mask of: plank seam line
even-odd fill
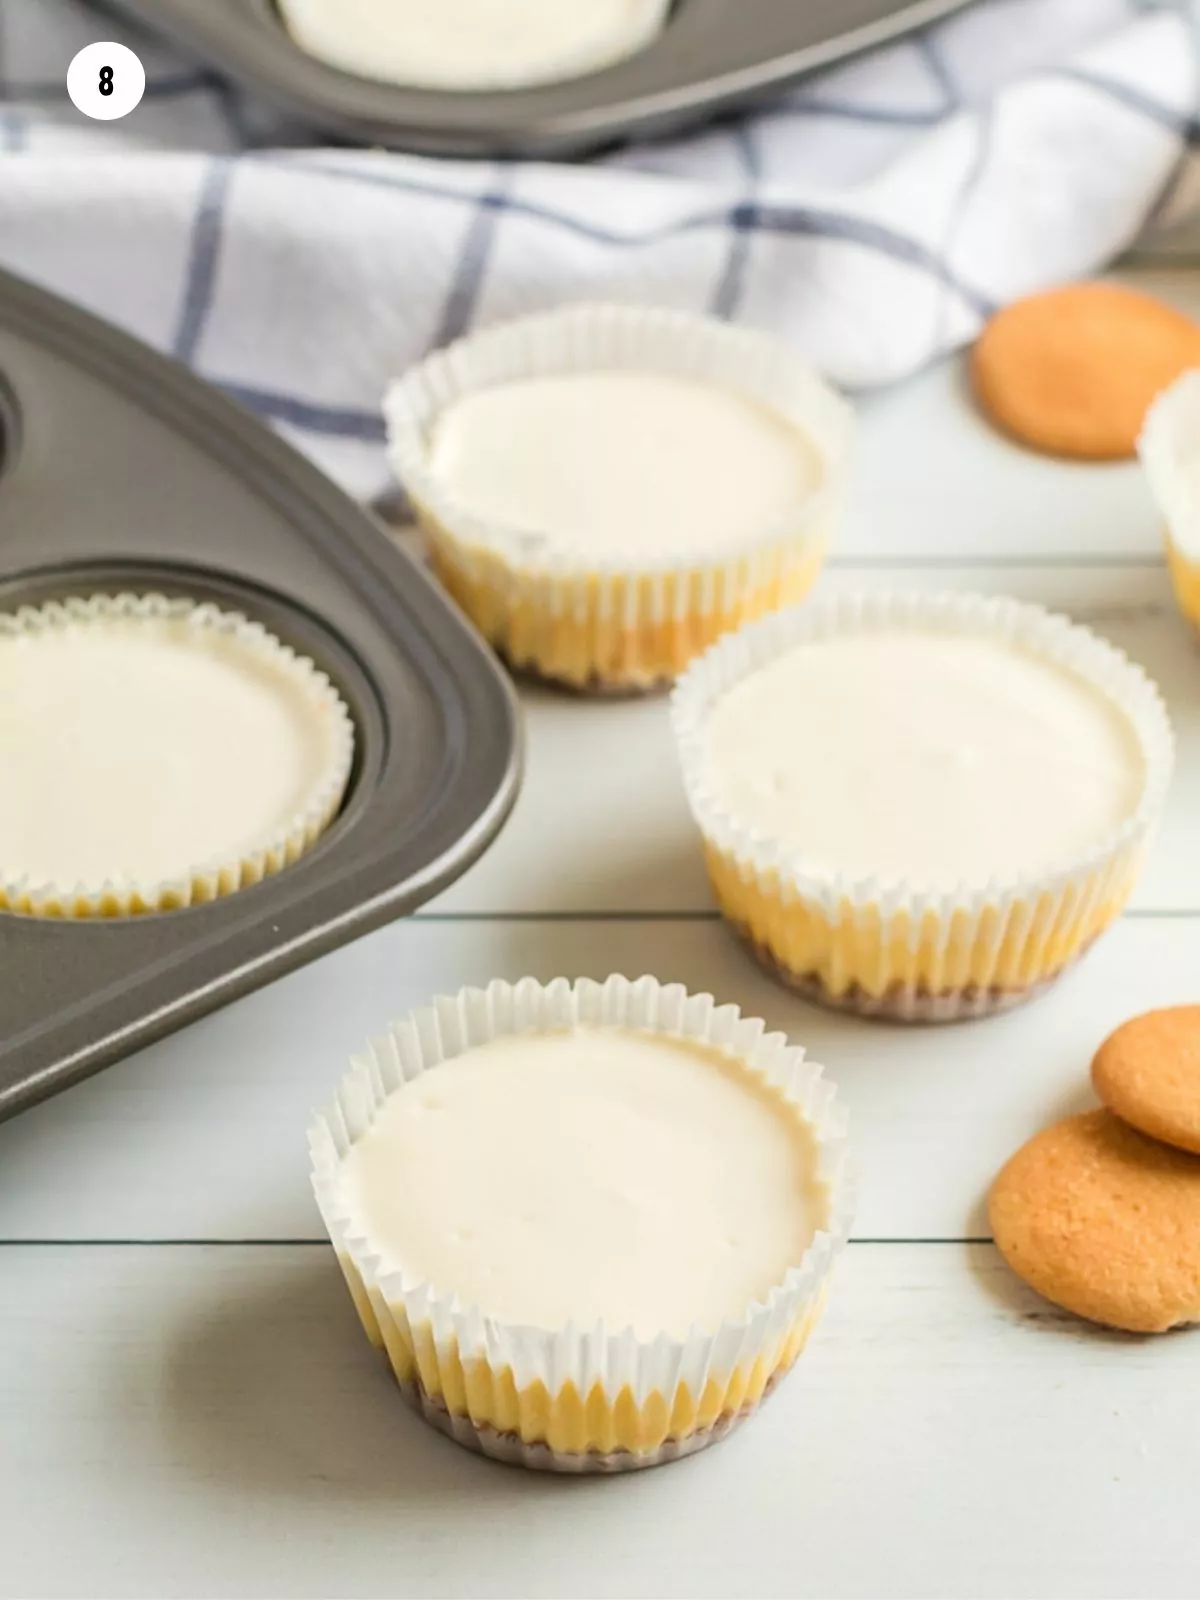
[[[324,1237],[302,1238],[193,1238],[177,1237],[161,1238],[145,1237],[101,1238],[91,1239],[38,1237],[26,1239],[0,1239],[0,1249],[70,1248],[76,1249],[125,1248],[330,1248],[330,1241]],[[895,1237],[853,1237],[848,1245],[889,1246],[973,1246],[994,1244],[992,1238],[976,1236],[956,1237]]]
[[[467,923],[529,923],[717,923],[723,919],[718,910],[651,911],[619,909],[558,911],[552,910],[414,912],[406,921],[416,923],[446,924]],[[1200,918],[1199,908],[1133,908],[1125,911],[1122,916],[1128,920],[1184,920]]]
[[[859,570],[984,568],[1025,569],[1042,571],[1065,570],[1129,569],[1166,570],[1162,558],[1149,553],[1123,552],[1068,555],[1026,554],[998,551],[991,554],[985,553],[939,554],[926,553],[896,554],[831,554],[825,562],[825,570]]]

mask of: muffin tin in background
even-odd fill
[[[158,592],[207,600],[249,615],[328,672],[356,723],[356,761],[342,812],[306,855],[274,877],[218,901],[177,911],[107,920],[0,916],[0,1116],[12,1114],[154,1039],[422,902],[466,868],[497,832],[515,797],[519,775],[517,711],[511,691],[489,654],[434,586],[370,519],[301,457],[221,395],[126,336],[14,278],[0,274],[0,611],[96,592]]]
[[[354,142],[442,155],[536,157],[575,154],[634,135],[659,134],[777,91],[801,76],[936,21],[963,7],[968,0],[676,0],[662,33],[641,52],[606,69],[559,83],[512,91],[468,92],[404,88],[344,73],[306,54],[289,38],[273,0],[122,0],[123,9],[193,55],[232,76],[252,91],[329,134]]]

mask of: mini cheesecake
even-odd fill
[[[1067,966],[1115,917],[1131,890],[1169,779],[1173,743],[1160,697],[1139,669],[1087,630],[1015,601],[937,595],[869,596],[769,619],[717,645],[678,686],[674,713],[686,783],[720,906],[767,966],[812,997],[863,1013],[929,1021],[983,1014],[1028,997]]]
[[[844,403],[786,347],[759,334],[693,315],[616,305],[572,307],[486,330],[434,355],[390,388],[385,407],[393,465],[427,534],[435,568],[466,613],[512,665],[580,690],[641,691],[670,680],[723,631],[803,596],[816,578],[839,507],[851,418]]]
[[[569,1472],[619,1471],[673,1459],[720,1439],[774,1387],[803,1349],[824,1300],[829,1269],[850,1225],[841,1115],[818,1067],[761,1024],[674,985],[614,979],[497,984],[444,999],[394,1026],[353,1068],[312,1133],[315,1192],[366,1331],[385,1351],[406,1398],[433,1424],[467,1446],[523,1465]]]

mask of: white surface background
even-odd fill
[[[1003,1019],[930,1032],[859,1023],[807,1007],[756,970],[713,916],[675,772],[663,700],[605,703],[528,690],[528,778],[513,820],[491,854],[427,912],[360,941],[0,1128],[0,1592],[27,1596],[1183,1596],[1196,1594],[1200,1541],[1195,1514],[1197,1333],[1142,1340],[1106,1335],[1059,1314],[1014,1282],[987,1241],[982,1199],[997,1165],[1047,1118],[1089,1102],[1085,1071],[1094,1046],[1116,1021],[1146,1006],[1200,997],[1200,651],[1171,606],[1152,509],[1134,466],[1078,467],[1036,460],[994,437],[965,404],[954,365],[864,404],[853,504],[823,588],[902,583],[1001,590],[1063,607],[1122,644],[1160,680],[1180,738],[1179,774],[1159,846],[1128,916],[1050,995]],[[409,1415],[359,1330],[308,1193],[304,1131],[310,1106],[327,1095],[349,1052],[389,1018],[439,991],[497,976],[606,975],[613,969],[680,979],[765,1016],[826,1063],[851,1105],[863,1190],[857,1230],[812,1348],[763,1413],[726,1443],[683,1464],[618,1480],[563,1481],[524,1474],[471,1457]],[[1196,304],[1187,272],[1140,278]]]

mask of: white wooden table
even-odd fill
[[[0,1128],[0,1591],[6,1596],[1186,1596],[1200,1583],[1196,1505],[1198,1332],[1143,1341],[1102,1334],[1057,1313],[1013,1281],[986,1239],[984,1191],[1006,1154],[1049,1118],[1089,1103],[1085,1068],[1096,1042],[1122,1017],[1152,1005],[1200,997],[1200,652],[1171,606],[1152,509],[1135,468],[1054,465],[1001,443],[970,412],[953,364],[864,405],[852,508],[823,583],[825,591],[894,584],[999,590],[1064,607],[1122,645],[1160,681],[1180,739],[1179,771],[1157,850],[1126,918],[1054,992],[1006,1018],[937,1031],[862,1024],[810,1008],[763,977],[715,920],[677,778],[664,701],[591,702],[528,691],[528,774],[514,818],[487,858],[425,913],[362,940]],[[408,1414],[360,1333],[309,1195],[304,1134],[309,1108],[327,1095],[349,1052],[393,1014],[467,981],[616,971],[683,980],[767,1017],[829,1066],[851,1106],[863,1187],[856,1237],[842,1261],[827,1318],[795,1374],[755,1420],[722,1446],[677,1466],[615,1480],[563,1481],[502,1468],[461,1451]],[[1140,277],[1198,307],[1200,290],[1183,270]]]

